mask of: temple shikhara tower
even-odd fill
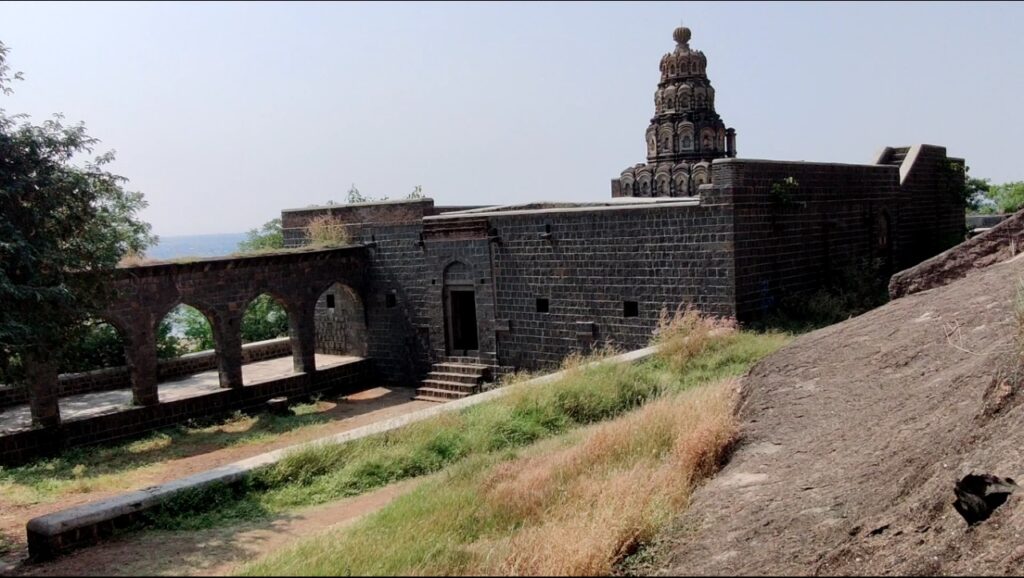
[[[726,126],[714,108],[715,92],[706,74],[707,60],[702,51],[690,49],[691,30],[681,26],[672,33],[677,46],[674,51],[663,56],[660,62],[661,78],[654,96],[655,114],[646,132],[647,161],[622,171],[620,178],[612,181],[612,196],[653,197],[677,197],[694,195],[699,184],[710,182],[710,161],[715,158],[736,157],[735,130]]]

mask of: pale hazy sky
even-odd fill
[[[241,232],[279,215],[280,210],[342,199],[353,182],[367,195],[403,196],[418,184],[440,204],[486,204],[541,200],[592,200],[609,198],[609,180],[645,156],[644,132],[652,114],[660,57],[674,48],[670,33],[682,22],[694,31],[690,45],[705,52],[718,110],[728,126],[736,127],[739,157],[869,163],[880,146],[925,143],[945,145],[951,155],[966,157],[972,175],[1002,181],[1024,180],[1021,141],[1024,136],[1024,5],[1007,3],[766,4],[682,2],[646,3],[200,3],[4,3],[0,4],[0,39],[10,47],[9,64],[26,74],[12,97],[0,97],[0,107],[41,121],[56,111],[85,122],[90,132],[119,154],[113,169],[130,179],[130,188],[143,191],[151,205],[143,215],[160,235]]]

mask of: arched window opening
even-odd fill
[[[240,335],[243,346],[242,355],[243,384],[247,385],[258,381],[290,375],[294,372],[292,357],[292,343],[289,337],[289,314],[281,302],[265,292],[250,301],[243,313],[240,328]]]
[[[322,293],[317,300],[315,311],[316,343],[316,365],[318,369],[366,356],[368,351],[368,334],[363,303],[358,294],[351,288],[341,283],[335,283]],[[396,295],[394,304],[398,306],[398,299]]]
[[[57,370],[62,374],[80,373],[116,367],[124,367],[126,363],[124,337],[114,326],[109,323],[96,318],[88,318],[73,329],[72,334],[67,338],[66,345],[61,352]]]
[[[197,309],[188,305],[180,304],[164,316],[158,326],[156,338],[157,346],[157,355],[159,359],[173,359],[187,354],[200,352],[214,349],[214,338],[212,325],[207,317]]]

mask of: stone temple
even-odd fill
[[[456,399],[479,391],[481,382],[513,369],[536,370],[554,366],[568,355],[608,343],[625,350],[647,346],[661,314],[691,305],[709,314],[752,320],[770,311],[783,299],[813,290],[867,259],[882,263],[883,275],[909,267],[963,240],[965,231],[962,160],[948,157],[941,145],[883,147],[870,164],[737,159],[735,133],[717,114],[705,54],[691,48],[689,29],[674,31],[675,50],[662,57],[653,117],[645,135],[647,162],[621,171],[611,182],[611,197],[582,203],[540,202],[496,206],[442,207],[427,199],[292,209],[281,212],[287,247],[305,245],[308,223],[326,215],[349,230],[353,246],[122,268],[109,275],[118,295],[101,315],[125,337],[128,366],[58,378],[52,367],[34,367],[29,388],[0,388],[0,406],[30,402],[33,428],[0,436],[0,463],[15,461],[48,448],[86,444],[136,434],[191,418],[257,406],[271,398],[350,389],[369,382],[415,385],[424,400]],[[157,361],[154,334],[164,314],[180,302],[194,306],[209,318],[214,329],[215,349],[204,356]],[[274,296],[289,313],[290,336],[274,346],[242,345],[238,327],[247,302],[264,292]],[[62,421],[59,396],[118,389],[131,392],[132,409]],[[220,389],[206,395],[172,400],[160,393],[167,376],[204,369],[215,369]],[[253,358],[290,354],[296,373],[279,379],[244,384],[241,367]],[[327,368],[316,367],[316,354],[348,355],[356,361]]]
[[[715,109],[714,100],[715,92],[706,74],[707,59],[701,51],[690,49],[691,30],[681,26],[672,33],[677,46],[674,51],[663,56],[660,63],[661,80],[655,92],[655,115],[646,131],[647,161],[622,171],[620,179],[613,182],[612,196],[649,197],[687,197],[699,186],[709,182],[711,161],[718,158],[731,158],[736,156],[735,129],[727,128]]]

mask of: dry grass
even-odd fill
[[[694,486],[714,472],[737,435],[737,426],[732,410],[736,392],[735,381],[729,380],[710,387],[696,389],[652,403],[620,419],[595,428],[582,443],[559,452],[508,462],[496,468],[485,482],[485,498],[500,514],[522,521],[526,527],[483,548],[488,552],[469,573],[531,575],[608,575],[614,564],[651,539],[671,515],[685,509]]]
[[[334,531],[299,542],[295,547],[280,551],[246,569],[248,574],[271,575],[315,574],[332,575],[361,574],[564,575],[610,574],[616,563],[648,541],[676,514],[685,508],[695,487],[716,470],[738,433],[733,411],[737,380],[729,379],[658,399],[622,417],[531,446],[522,456],[489,457],[461,465],[444,479],[432,482],[401,498],[350,531]]]
[[[154,263],[156,260],[146,257],[144,253],[140,253],[135,251],[128,251],[120,260],[117,265],[119,267],[134,267]]]
[[[315,247],[337,247],[347,245],[351,243],[351,237],[347,227],[343,221],[329,215],[320,215],[308,222],[306,229],[306,233],[309,245]]]
[[[655,343],[661,346],[660,353],[675,369],[681,369],[693,359],[705,353],[710,347],[736,333],[737,328],[735,320],[704,315],[690,306],[683,309],[678,309],[670,316],[665,308],[661,312],[655,335]]]

